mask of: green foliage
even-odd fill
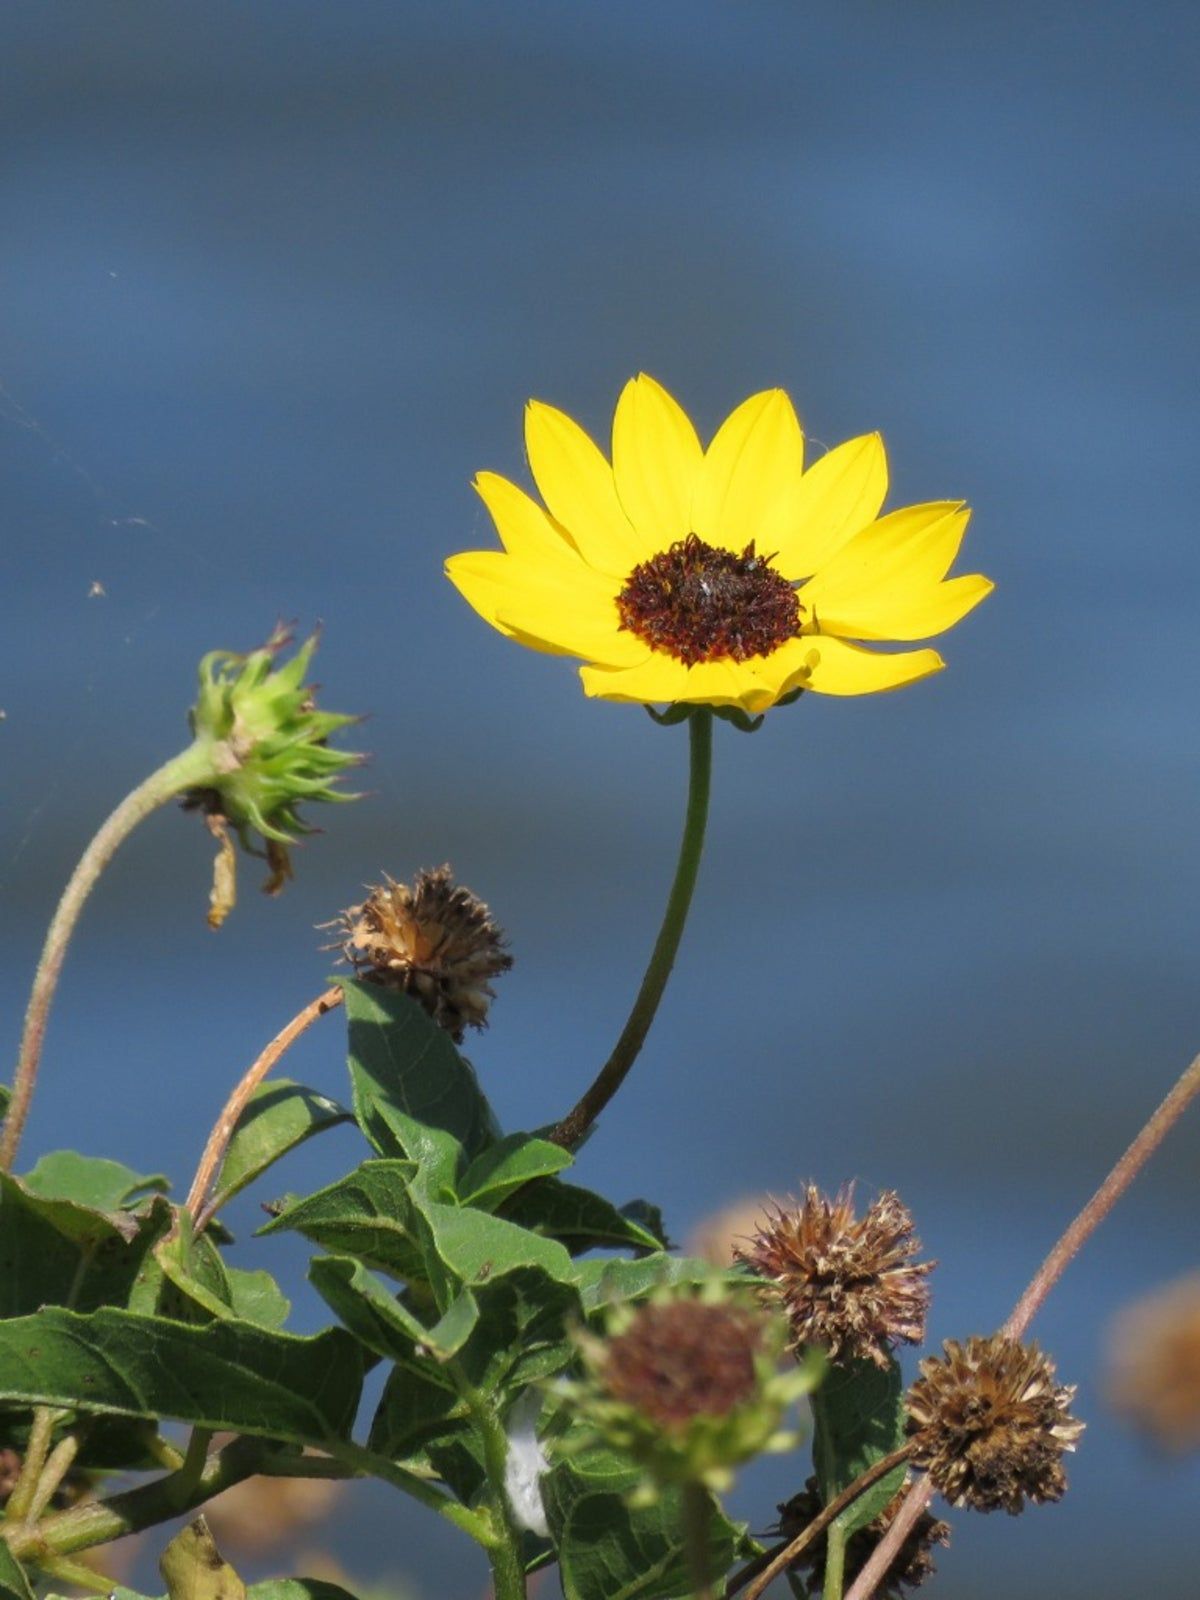
[[[819,1493],[825,1505],[878,1460],[895,1450],[905,1441],[905,1413],[902,1380],[898,1363],[892,1357],[884,1369],[865,1359],[855,1359],[831,1366],[811,1401],[814,1423],[813,1454]],[[846,1538],[878,1516],[903,1483],[906,1470],[903,1463],[856,1499],[836,1521]]]
[[[13,1556],[7,1544],[0,1539],[0,1600],[34,1600],[33,1590],[22,1566]]]
[[[203,1327],[112,1309],[82,1315],[51,1307],[33,1315],[0,1322],[0,1401],[8,1404],[61,1406],[78,1411],[155,1419],[168,1417],[212,1430],[225,1429],[303,1444],[324,1445],[346,1437],[358,1404],[363,1363],[353,1340],[339,1329],[308,1338],[272,1332],[235,1320],[215,1321]]]
[[[676,1600],[692,1591],[683,1537],[684,1520],[682,1492],[668,1487],[654,1504],[630,1507],[629,1496],[641,1485],[641,1473],[626,1460],[608,1450],[596,1449],[560,1462],[545,1479],[544,1498],[561,1572],[565,1600]],[[716,1501],[711,1499],[707,1541],[711,1571],[724,1572],[732,1565],[742,1532],[725,1517]]]
[[[334,1101],[290,1080],[277,1078],[260,1085],[238,1123],[218,1175],[212,1205],[217,1210],[294,1148],[325,1129],[354,1120],[351,1112]]]

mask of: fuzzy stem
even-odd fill
[[[70,940],[88,895],[124,840],[145,817],[170,799],[213,778],[212,747],[197,742],[155,771],[125,798],[102,825],[80,859],[62,895],[48,931],[31,990],[9,1108],[0,1138],[0,1170],[11,1170],[29,1112],[36,1083],[48,1017]]]
[[[5,1521],[20,1523],[27,1521],[50,1448],[53,1428],[61,1413],[50,1407],[38,1406],[34,1410],[19,1477],[10,1494],[5,1510]]]
[[[26,1520],[34,1524],[40,1519],[73,1463],[82,1444],[77,1433],[69,1433],[54,1448],[47,1459],[29,1506]]]
[[[111,1596],[114,1588],[112,1577],[87,1566],[61,1557],[48,1557],[38,1563],[41,1571],[50,1577],[97,1595]]]
[[[842,1600],[844,1583],[846,1540],[845,1535],[840,1526],[835,1522],[830,1525],[827,1534],[827,1547],[822,1589],[822,1600]]]
[[[832,1499],[795,1539],[769,1553],[769,1559],[759,1557],[732,1577],[727,1588],[727,1595],[732,1596],[745,1586],[745,1600],[757,1600],[775,1579],[849,1507],[860,1495],[910,1457],[914,1448],[913,1442],[909,1441],[871,1464],[861,1475]]]
[[[447,1371],[464,1401],[482,1446],[483,1461],[491,1493],[492,1535],[487,1545],[487,1552],[492,1571],[493,1600],[526,1600],[527,1593],[521,1529],[515,1519],[506,1486],[506,1476],[510,1446],[506,1431],[491,1401],[467,1380],[455,1362],[449,1362]]]
[[[655,1016],[674,963],[692,899],[704,843],[711,783],[713,713],[709,707],[697,706],[688,719],[690,742],[689,788],[683,833],[674,877],[660,930],[631,1013],[609,1058],[581,1099],[548,1135],[552,1142],[574,1150],[620,1087],[641,1050]]]
[[[209,1199],[209,1191],[217,1175],[239,1121],[254,1091],[290,1046],[319,1018],[342,1003],[344,995],[340,986],[334,986],[308,1004],[271,1040],[232,1091],[208,1138],[200,1159],[184,1208],[193,1216],[196,1235],[202,1231],[220,1206],[220,1196]]]
[[[1200,1090],[1200,1056],[1195,1057],[1094,1194],[1052,1248],[1001,1330],[1008,1337],[1021,1340],[1032,1320],[1074,1256],[1103,1221]]]
[[[683,1527],[685,1551],[693,1600],[713,1600],[713,1590],[709,1570],[708,1533],[710,1517],[710,1504],[707,1491],[701,1485],[689,1483],[683,1489]]]

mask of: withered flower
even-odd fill
[[[928,1357],[920,1363],[920,1377],[906,1396],[910,1430],[916,1437],[914,1463],[927,1469],[936,1488],[952,1504],[986,1512],[1002,1508],[1014,1516],[1023,1510],[1026,1499],[1039,1503],[1059,1500],[1068,1486],[1061,1456],[1074,1447],[1085,1426],[1068,1411],[1075,1387],[1056,1385],[1054,1363],[1036,1347],[999,1334],[944,1343],[944,1357]]]
[[[859,1219],[855,1214],[853,1184],[842,1189],[832,1199],[808,1184],[801,1202],[774,1207],[737,1257],[763,1279],[767,1298],[781,1305],[788,1316],[794,1346],[822,1345],[834,1361],[862,1357],[886,1367],[892,1346],[898,1342],[917,1343],[922,1339],[931,1294],[926,1278],[936,1263],[914,1261],[921,1244],[914,1234],[912,1216],[893,1191],[884,1191]]]
[[[513,966],[502,931],[491,918],[487,906],[468,889],[454,883],[449,865],[419,872],[411,887],[385,876],[384,885],[371,888],[366,901],[343,912],[331,926],[338,928],[343,956],[354,968],[357,976],[410,994],[460,1044],[467,1026],[483,1028],[494,992],[489,980]]]
[[[1191,1273],[1125,1308],[1119,1315],[1113,1329],[1110,1386],[1113,1404],[1163,1449],[1178,1453],[1200,1448],[1200,1273]]]
[[[904,1591],[917,1588],[936,1570],[933,1552],[935,1546],[949,1546],[951,1527],[927,1512],[923,1513],[902,1544],[876,1592],[877,1600],[898,1600]],[[847,1589],[856,1581],[875,1549],[891,1525],[905,1497],[909,1480],[902,1486],[875,1519],[852,1534],[846,1544],[844,1578]],[[780,1507],[779,1535],[787,1541],[796,1538],[824,1508],[815,1477],[809,1477],[804,1490]],[[824,1533],[804,1549],[790,1567],[812,1591],[819,1589],[826,1559],[826,1537]]]
[[[673,1290],[635,1306],[619,1305],[609,1311],[605,1337],[581,1328],[575,1336],[583,1359],[583,1380],[563,1383],[559,1388],[586,1426],[578,1434],[581,1444],[601,1442],[636,1459],[647,1475],[635,1498],[649,1504],[664,1483],[703,1485],[718,1491],[728,1487],[735,1467],[760,1452],[789,1447],[795,1436],[782,1425],[792,1403],[815,1385],[821,1375],[817,1361],[781,1373],[777,1364],[787,1336],[782,1318],[773,1317],[745,1295],[715,1278],[699,1290]]]

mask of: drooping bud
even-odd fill
[[[355,968],[356,976],[411,994],[456,1042],[461,1042],[466,1027],[484,1028],[493,992],[490,979],[512,968],[512,957],[506,949],[504,933],[492,919],[485,903],[463,886],[455,884],[448,864],[419,872],[411,887],[385,876],[385,884],[371,889],[365,901],[344,911],[330,926],[338,930],[343,957]]]
[[[287,847],[312,829],[298,815],[301,803],[345,801],[357,797],[333,787],[346,769],[362,762],[361,755],[332,749],[327,741],[334,732],[358,720],[355,716],[317,711],[312,687],[304,681],[318,638],[313,633],[283,666],[275,667],[276,657],[292,636],[280,627],[260,649],[244,654],[215,650],[204,657],[199,668],[200,692],[189,717],[197,748],[209,754],[212,780],[183,794],[184,805],[204,812],[219,843],[226,824],[236,832],[244,848],[267,859],[271,870],[265,889],[276,894],[292,873]],[[228,849],[221,850],[210,921],[217,926],[233,901]]]
[[[883,1192],[859,1219],[855,1214],[852,1184],[831,1199],[809,1184],[801,1202],[773,1208],[737,1257],[763,1280],[764,1299],[778,1303],[787,1313],[794,1347],[820,1346],[836,1361],[861,1357],[886,1367],[894,1344],[921,1341],[930,1298],[927,1276],[936,1263],[914,1261],[921,1246],[913,1231],[913,1218],[893,1191]]]
[[[1068,1486],[1061,1457],[1073,1449],[1085,1426],[1068,1411],[1075,1389],[1055,1384],[1055,1365],[1036,1347],[999,1334],[989,1338],[973,1337],[964,1342],[945,1341],[943,1357],[928,1357],[920,1363],[920,1377],[906,1396],[910,1430],[915,1436],[914,1463],[925,1468],[936,1488],[951,1504],[983,1511],[1002,1509],[1013,1515],[1022,1512],[1027,1499],[1038,1503],[1059,1500]]]

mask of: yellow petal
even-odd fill
[[[774,695],[759,679],[750,664],[727,661],[701,663],[689,668],[666,653],[652,652],[642,664],[623,670],[583,667],[580,673],[585,693],[591,697],[655,704],[672,702],[738,706],[752,712],[763,710],[772,703]]]
[[[626,385],[615,410],[612,436],[613,472],[620,502],[641,538],[646,558],[666,548],[689,533],[693,488],[703,459],[703,451],[693,425],[674,399],[648,375],[641,374]]]
[[[820,631],[854,635],[854,628],[848,619],[859,609],[887,603],[890,593],[908,597],[941,581],[957,553],[971,513],[961,503],[941,502],[900,509],[871,524],[853,537],[798,591],[810,623],[815,614]]]
[[[472,485],[486,505],[508,554],[535,561],[545,556],[551,559],[574,553],[574,549],[564,531],[545,510],[513,483],[494,473],[480,471]]]
[[[883,442],[878,432],[847,441],[833,449],[807,469],[793,491],[778,502],[764,526],[760,548],[767,554],[778,552],[774,565],[789,579],[797,579],[818,571],[848,540],[876,518],[887,494],[888,470]]]
[[[647,645],[631,633],[621,630],[611,585],[573,554],[564,561],[543,561],[535,566],[498,551],[457,554],[446,563],[446,574],[476,611],[501,632],[549,653],[567,654],[616,666],[633,665],[647,654]]]
[[[945,664],[936,651],[927,648],[916,651],[887,654],[868,650],[839,639],[817,635],[805,641],[814,648],[816,657],[806,684],[815,692],[839,696],[851,696],[890,690],[918,680],[941,669]]]
[[[537,486],[552,516],[565,528],[582,555],[597,570],[624,577],[646,554],[620,503],[610,466],[595,444],[575,422],[557,409],[533,400],[527,405],[525,433],[528,458]]]
[[[994,582],[979,574],[969,574],[950,579],[940,584],[914,589],[899,587],[879,597],[877,601],[846,609],[838,614],[835,629],[827,616],[821,615],[821,626],[856,639],[909,641],[934,637],[957,623],[993,591]]]
[[[692,510],[693,531],[709,543],[740,552],[753,540],[763,555],[772,554],[771,548],[761,543],[763,529],[780,499],[795,492],[803,467],[803,436],[792,404],[784,391],[776,389],[751,396],[724,421],[705,455],[696,485]]]

